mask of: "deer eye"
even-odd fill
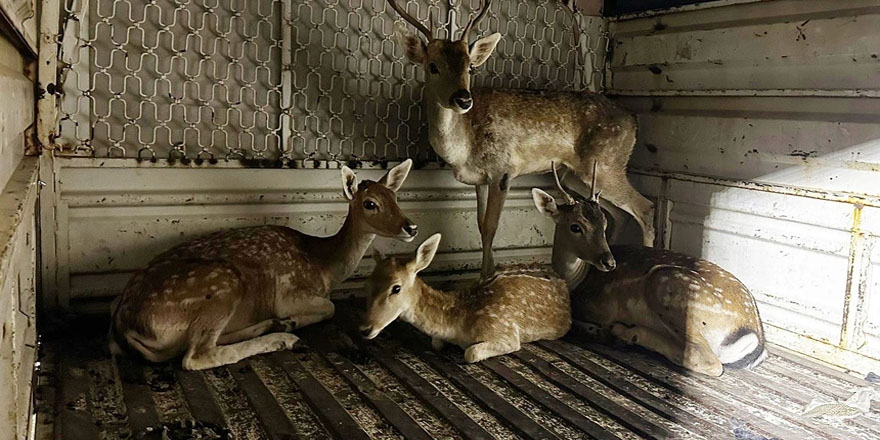
[[[577,224],[572,224],[570,227],[571,232],[578,234],[582,233],[582,228]]]
[[[377,204],[371,200],[368,200],[363,203],[364,208],[368,210],[373,210],[377,209]]]
[[[401,286],[399,285],[394,285],[391,290],[391,293],[394,294],[399,294],[401,290]]]
[[[439,74],[439,70],[438,66],[434,63],[430,63],[429,65],[429,69],[432,74]]]

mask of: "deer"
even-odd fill
[[[396,28],[396,36],[406,58],[425,69],[424,103],[427,107],[428,139],[438,156],[451,167],[457,181],[476,187],[478,227],[482,245],[481,276],[490,276],[495,267],[492,246],[511,181],[518,176],[550,172],[547,166],[551,161],[565,165],[574,176],[586,183],[590,164],[597,160],[602,174],[603,200],[633,216],[642,229],[644,245],[651,246],[654,240],[653,203],[632,187],[625,172],[636,138],[637,126],[635,117],[600,94],[588,92],[539,91],[502,89],[470,89],[473,70],[486,63],[501,38],[501,33],[493,33],[470,44],[469,35],[489,10],[490,1],[484,0],[478,12],[473,12],[459,39],[454,41],[449,28],[449,39],[435,38],[433,20],[430,29],[409,14],[394,0],[388,0],[389,6],[423,35],[424,39],[401,26]]]
[[[110,350],[114,355],[133,352],[152,362],[165,362],[183,354],[182,367],[188,370],[200,370],[231,364],[253,355],[292,348],[299,340],[291,331],[333,317],[336,308],[329,298],[332,287],[351,275],[377,235],[411,242],[419,232],[417,226],[404,215],[395,196],[409,173],[413,161],[407,160],[392,169],[378,181],[360,181],[350,167],[341,167],[344,195],[348,202],[348,212],[343,224],[336,234],[326,237],[312,236],[284,226],[271,225],[223,230],[185,242],[159,255],[144,269],[135,274],[111,307]]]
[[[432,348],[438,351],[448,342],[463,348],[465,362],[472,363],[518,351],[523,343],[546,339],[556,339],[566,334],[571,326],[571,313],[568,289],[564,281],[550,270],[532,266],[513,265],[498,269],[491,278],[481,280],[464,290],[443,291],[431,287],[418,276],[433,260],[441,239],[439,232],[423,242],[412,257],[387,257],[375,250],[374,257],[377,266],[366,282],[369,300],[365,321],[360,327],[362,338],[373,339],[389,324],[399,318],[432,337]]]
[[[606,220],[598,202],[599,195],[594,178],[590,199],[576,198],[565,191],[552,164],[557,187],[566,201],[560,204],[549,194],[538,188],[532,189],[533,200],[538,210],[555,221],[555,228],[551,261],[554,269],[566,282],[572,293],[572,312],[575,326],[591,333],[608,333],[626,343],[635,344],[661,354],[672,362],[687,369],[710,376],[720,376],[726,368],[755,368],[767,357],[762,323],[754,297],[745,285],[732,274],[712,262],[668,250],[638,246],[609,246],[606,240]]]

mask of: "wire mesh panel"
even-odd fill
[[[302,163],[321,160],[360,160],[435,159],[426,141],[426,122],[422,103],[422,68],[407,61],[393,37],[395,22],[404,23],[384,0],[151,0],[67,0],[62,28],[58,142],[66,150],[99,157],[242,158],[282,159]],[[605,50],[601,19],[574,14],[557,0],[531,0],[514,2],[495,2],[476,33],[502,32],[503,36],[494,55],[475,72],[476,87],[564,90],[594,89],[601,83],[599,63]],[[441,37],[465,24],[471,11],[479,6],[480,0],[422,0],[405,2],[408,11],[425,22],[433,15]]]

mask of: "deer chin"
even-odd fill
[[[361,326],[361,335],[363,339],[367,340],[371,340],[377,337],[389,324],[393,322],[399,317],[401,313],[399,311],[394,317],[387,322],[380,326]]]
[[[417,234],[417,232],[415,235],[411,235],[407,233],[401,233],[394,237],[400,241],[407,242],[411,242],[416,238]]]

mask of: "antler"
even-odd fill
[[[433,34],[431,30],[430,30],[416,19],[407,13],[404,8],[397,4],[396,0],[388,0],[389,5],[404,19],[419,30],[429,41],[433,40]]]
[[[490,0],[483,0],[482,5],[479,12],[476,16],[472,13],[471,17],[461,36],[461,40],[466,43],[468,42],[469,34],[474,26],[481,20],[488,11],[490,4]]]
[[[593,170],[592,175],[592,181],[590,190],[591,192],[591,197],[593,201],[598,201],[601,191],[596,191],[597,171],[598,161],[594,160]]]
[[[554,177],[557,187],[566,199],[568,204],[573,205],[576,203],[574,198],[570,194],[566,192],[561,183],[556,170],[555,162],[551,162],[551,165]]]

